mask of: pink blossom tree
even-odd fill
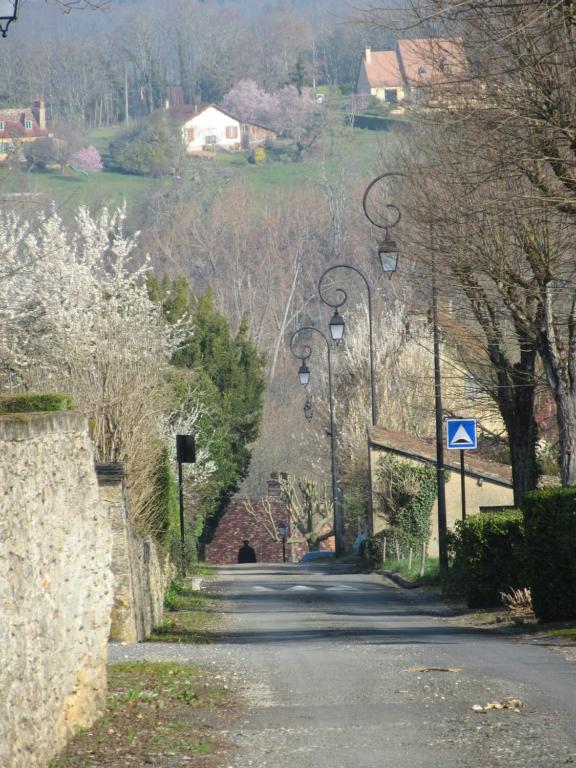
[[[264,91],[253,80],[241,80],[225,95],[222,103],[224,108],[242,120],[249,122],[255,122],[270,125],[277,110],[276,97]]]
[[[72,156],[70,163],[72,166],[82,171],[90,173],[98,172],[103,170],[102,158],[96,148],[92,145],[81,149]]]

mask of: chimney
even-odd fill
[[[44,98],[40,98],[34,102],[33,109],[32,111],[40,129],[45,130],[46,128],[46,113],[45,102]]]
[[[283,473],[272,473],[270,478],[267,483],[268,487],[267,494],[269,499],[279,501],[281,500],[280,481],[278,480],[287,478],[287,474]]]
[[[370,47],[366,47],[365,52],[365,60],[366,64],[370,64],[371,62],[371,49]]]

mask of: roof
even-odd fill
[[[4,131],[0,131],[0,140],[24,138],[28,138],[32,137],[37,138],[50,136],[47,129],[41,129],[34,115],[32,108],[10,108],[6,109],[0,109],[0,121],[5,123]],[[32,128],[28,129],[25,126],[26,119],[32,121]]]
[[[397,51],[404,79],[410,85],[435,85],[453,82],[462,78],[468,74],[468,67],[463,40],[459,38],[426,38],[424,39],[405,39],[397,41]]]
[[[364,60],[364,66],[368,82],[371,87],[383,87],[387,86],[394,87],[403,86],[404,82],[400,68],[396,51],[370,51],[370,62]]]
[[[436,442],[431,439],[421,439],[406,433],[389,431],[381,427],[372,427],[369,431],[370,444],[382,448],[399,455],[427,463],[436,464]],[[512,470],[511,466],[478,458],[475,453],[468,451],[466,456],[465,469],[465,474],[508,487],[512,487]],[[456,461],[457,452],[445,451],[445,467],[460,472],[459,455]],[[454,460],[450,460],[454,453]]]

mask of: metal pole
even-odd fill
[[[282,538],[282,545],[283,563],[287,562],[286,561],[286,537],[285,534]]]
[[[339,497],[338,484],[338,478],[336,458],[336,433],[334,415],[331,360],[330,345],[328,340],[322,331],[312,326],[304,326],[295,331],[290,339],[289,346],[292,353],[297,359],[307,360],[311,354],[310,346],[304,348],[308,350],[304,357],[300,354],[296,353],[293,347],[293,343],[297,335],[305,331],[310,331],[319,334],[325,342],[327,354],[328,366],[328,383],[330,426],[331,450],[331,469],[332,491],[335,545],[336,554],[339,555],[343,553],[343,538],[344,530]]]
[[[461,484],[461,494],[462,516],[462,520],[466,520],[466,501],[465,478],[465,451],[461,449],[460,452],[460,462]]]
[[[439,563],[441,575],[446,575],[448,570],[446,502],[444,468],[444,452],[442,410],[441,376],[440,367],[440,344],[437,314],[437,294],[438,294],[434,245],[431,235],[432,277],[432,301],[433,335],[434,369],[436,446],[438,519],[439,553]]]
[[[331,454],[332,474],[332,490],[334,510],[334,522],[335,544],[336,556],[343,554],[343,529],[338,486],[338,477],[336,459],[336,438],[333,401],[332,386],[332,373],[330,347],[326,339],[327,348],[328,366],[328,377],[330,420]]]
[[[182,466],[182,462],[178,462],[179,499],[180,513],[180,526],[181,560],[182,575],[186,576],[185,551],[185,542],[184,519],[184,506],[183,489]]]

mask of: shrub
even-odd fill
[[[365,539],[361,544],[359,550],[359,556],[367,562],[372,567],[378,567],[382,565],[383,559],[383,543],[385,538],[390,537],[390,530],[383,530],[376,534]]]
[[[109,157],[109,164],[112,169],[130,174],[158,177],[173,173],[179,156],[180,140],[165,115],[154,115],[122,134],[110,144]]]
[[[395,537],[401,546],[417,547],[429,540],[431,528],[431,515],[436,493],[436,470],[434,466],[420,466],[389,456],[383,456],[378,463],[377,482],[375,498],[379,513],[384,516]]]
[[[535,616],[544,621],[563,621],[576,619],[576,488],[549,488],[528,493],[524,497],[522,504],[526,531],[526,547],[529,570],[529,582]]]
[[[41,393],[27,392],[16,394],[4,394],[0,395],[0,414],[5,414],[29,412],[39,412],[73,410],[75,407],[74,401],[70,395],[61,393]]]
[[[501,593],[527,586],[526,560],[524,542],[524,527],[522,514],[518,509],[504,512],[486,513],[473,516],[457,523],[454,539],[454,548],[455,554],[453,570],[461,582],[468,606],[472,608],[484,607],[499,604],[501,600]]]

